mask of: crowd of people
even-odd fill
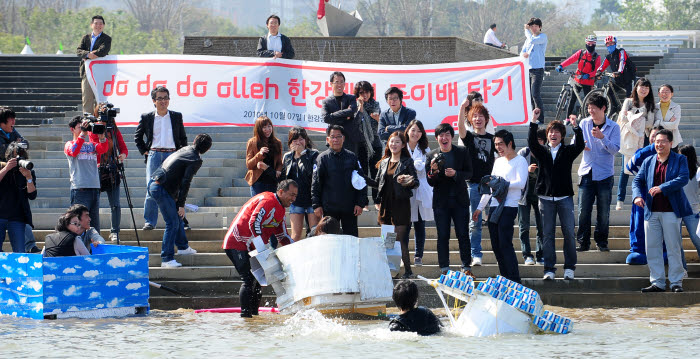
[[[392,86],[383,93],[387,109],[383,112],[369,81],[357,81],[352,94],[345,93],[345,74],[333,71],[328,79],[333,93],[322,101],[322,118],[327,125],[325,146],[315,146],[304,127],[292,127],[288,133],[286,154],[271,119],[263,115],[256,119],[246,147],[246,175],[251,197],[232,221],[222,246],[243,280],[240,292],[243,316],[256,315],[261,296],[260,288],[250,272],[250,251],[261,245],[287,245],[310,235],[335,234],[358,236],[358,217],[368,210],[368,186],[377,212],[377,224],[393,226],[402,250],[403,278],[415,278],[411,266],[422,266],[427,222],[434,221],[437,232],[437,260],[443,274],[451,267],[449,245],[452,227],[458,240],[460,270],[474,277],[473,268],[483,265],[482,226],[486,220],[493,251],[502,277],[521,282],[513,240],[516,216],[524,265],[543,264],[543,280],[555,280],[557,256],[555,242],[557,219],[563,235],[564,279],[574,279],[578,252],[590,251],[592,238],[600,252],[608,252],[609,223],[616,154],[621,153],[623,167],[619,175],[616,211],[623,208],[630,175],[633,191],[630,238],[634,264],[648,264],[652,283],[641,292],[665,291],[666,286],[663,251],[664,243],[669,265],[668,274],[672,291],[681,293],[686,264],[682,249],[681,222],[685,224],[700,255],[700,240],[696,233],[700,211],[698,161],[693,145],[680,146],[681,106],[672,101],[674,90],[668,83],[658,87],[659,102],[655,101],[651,82],[644,78],[635,81],[635,68],[624,49],[618,48],[614,37],[604,39],[609,53],[602,62],[595,52],[596,36],[586,37],[586,45],[556,68],[576,64],[577,91],[589,92],[595,80],[608,66],[614,69],[616,84],[627,96],[616,119],[607,117],[607,99],[594,93],[585,104],[589,117],[579,118],[570,112],[566,122],[555,120],[542,127],[545,118],[540,94],[547,41],[540,19],[531,18],[526,25],[522,56],[529,59],[533,108],[526,147],[517,149],[513,134],[505,129],[496,130],[480,92],[470,92],[459,108],[457,128],[459,144],[455,144],[455,128],[443,122],[434,129],[436,148],[430,149],[428,135],[416,111],[405,106],[401,89]],[[83,108],[99,119],[95,121],[78,115],[67,124],[73,137],[64,146],[70,172],[70,208],[59,218],[55,233],[45,237],[45,256],[85,255],[106,240],[100,236],[99,193],[107,191],[111,212],[110,240],[120,240],[120,172],[129,153],[119,128],[102,114],[107,108],[90,97],[82,62]],[[145,160],[147,193],[144,205],[144,231],[156,228],[159,209],[166,223],[161,252],[162,267],[180,267],[174,256],[198,253],[188,245],[184,207],[191,181],[203,163],[202,156],[213,145],[210,135],[200,133],[189,146],[181,113],[170,110],[170,91],[161,85],[150,92],[155,110],[142,115],[135,132],[135,145]],[[13,252],[38,252],[32,233],[31,200],[37,198],[36,176],[28,159],[28,143],[14,128],[16,114],[9,108],[0,108],[0,192],[0,245],[8,232]],[[279,33],[281,19],[273,14],[266,22],[269,33],[258,40],[259,57],[293,58],[295,53],[289,38]],[[84,37],[77,52],[84,60],[108,55],[112,38],[102,33],[104,18],[95,15],[91,22],[92,33]],[[406,315],[415,311],[414,289],[406,284],[397,289],[408,297],[397,301]],[[583,153],[578,170],[578,222],[575,217],[572,170],[574,162]],[[537,231],[534,255],[530,241],[530,213],[534,213]],[[496,47],[506,47],[495,37],[495,23],[483,40]],[[416,238],[413,262],[408,248],[411,227]],[[593,203],[596,207],[595,229],[591,234]],[[286,208],[290,215],[291,231],[286,228]],[[573,137],[567,144],[567,125],[571,126]]]

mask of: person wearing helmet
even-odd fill
[[[582,99],[590,92],[595,81],[595,74],[600,65],[600,59],[595,49],[597,39],[595,35],[588,35],[585,40],[585,49],[578,50],[571,56],[556,67],[556,72],[562,72],[563,68],[577,62],[577,69],[574,78],[578,86],[574,86],[574,91],[578,92],[583,91]],[[567,113],[567,116],[573,114],[576,103],[575,99],[571,99]]]
[[[609,66],[613,69],[615,78],[615,84],[622,88],[624,88],[626,92],[626,97],[630,97],[632,92],[633,84],[636,74],[636,67],[630,58],[627,52],[622,48],[617,48],[617,39],[613,36],[607,36],[605,39],[605,44],[608,51],[608,54],[600,67],[597,69],[596,76],[600,76],[605,69]]]

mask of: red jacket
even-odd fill
[[[127,146],[124,141],[121,132],[118,130],[115,131],[117,141],[117,145],[119,152],[119,153],[124,154],[128,156],[128,151]],[[99,136],[93,133],[90,133],[90,141],[92,142],[99,143]],[[101,155],[97,157],[97,162],[99,166],[101,159]],[[110,148],[109,147],[109,141],[105,142],[108,144],[107,151],[108,152]]]
[[[268,243],[268,239],[274,234],[277,238],[278,242],[283,245],[290,244],[290,239],[286,230],[285,209],[278,199],[276,194],[271,192],[263,192],[253,197],[248,201],[243,206],[232,222],[224,239],[223,245],[223,249],[250,250],[256,249],[253,243],[253,238],[257,236],[261,236],[264,243]]]
[[[593,63],[593,54],[583,49],[581,49],[573,54],[573,55],[561,63],[561,67],[566,67],[578,61],[575,79],[578,84],[592,86],[595,82],[595,76],[596,70],[600,65],[600,55],[595,55],[595,63]],[[587,73],[590,77],[587,79],[581,79],[580,76]]]

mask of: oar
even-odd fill
[[[186,297],[190,297],[192,296],[183,293],[172,288],[150,281],[149,280],[149,285],[152,287],[165,290],[166,291],[171,292],[171,293]]]

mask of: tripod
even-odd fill
[[[138,246],[141,246],[135,221],[133,213],[133,206],[123,164],[118,161],[119,155],[120,155],[116,140],[114,125],[112,124],[111,126],[107,126],[107,133],[111,136],[112,140],[112,152],[114,156],[116,162],[116,166],[123,184],[130,213],[133,227],[137,241]],[[121,244],[120,243],[119,237],[117,235],[117,245]]]

